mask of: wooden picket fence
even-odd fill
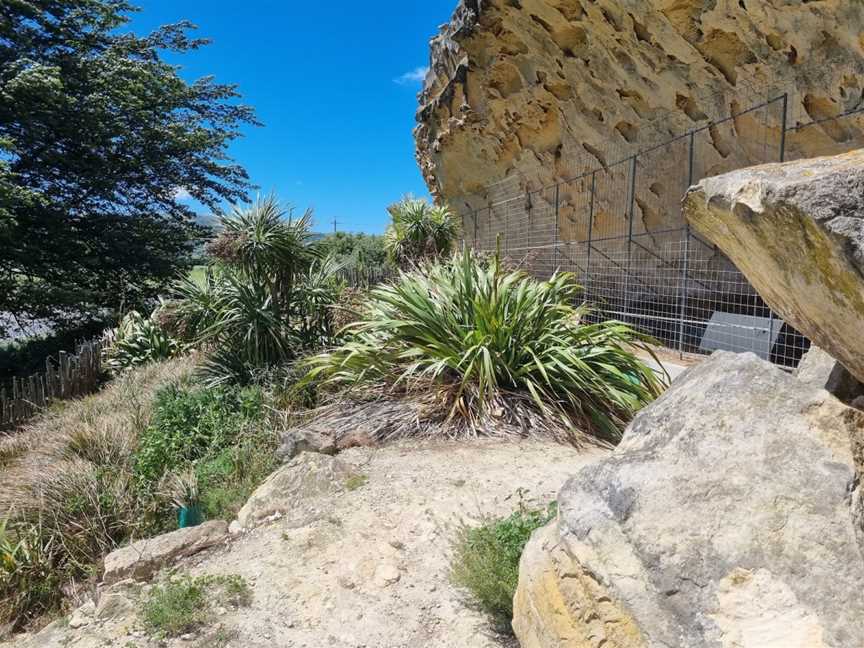
[[[46,408],[52,401],[77,397],[92,393],[98,388],[102,371],[102,344],[101,339],[80,344],[75,354],[60,352],[59,357],[46,359],[46,371],[24,378],[13,378],[11,384],[0,388],[0,430],[12,428],[22,423]]]

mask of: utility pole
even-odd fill
[[[338,231],[337,229],[338,224],[342,224],[334,217],[333,222],[332,220],[333,227],[333,231],[334,235]]]

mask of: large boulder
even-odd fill
[[[864,148],[845,155],[754,167],[703,180],[686,194],[684,207],[687,218],[697,231],[719,247],[743,273],[769,305],[790,323],[837,359],[858,379],[864,381],[864,212],[864,153]]]
[[[302,452],[274,473],[260,486],[256,490],[238,513],[235,528],[248,529],[269,518],[290,517],[289,522],[307,523],[322,513],[317,506],[323,499],[343,491],[354,473],[349,466],[333,456],[314,452]]]
[[[672,648],[861,648],[864,644],[864,516],[859,479],[864,461],[864,413],[848,408],[826,392],[802,382],[754,356],[720,352],[681,376],[661,398],[640,413],[629,427],[614,454],[582,469],[559,493],[559,519],[533,536],[522,557],[513,625],[523,648]]]
[[[146,579],[155,572],[182,558],[189,557],[223,541],[227,535],[227,523],[223,521],[210,521],[195,527],[180,529],[169,533],[138,541],[108,554],[104,560],[104,568],[103,583],[112,584],[127,578]]]

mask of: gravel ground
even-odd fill
[[[329,496],[319,515],[297,522],[290,515],[270,522],[173,569],[181,574],[241,574],[252,586],[254,600],[249,608],[221,610],[211,626],[183,639],[159,642],[145,636],[135,615],[135,596],[127,586],[121,595],[130,599],[105,618],[74,629],[67,620],[55,623],[34,637],[17,639],[14,646],[55,646],[145,648],[158,646],[336,648],[490,648],[513,645],[512,640],[493,634],[485,617],[468,604],[463,594],[452,587],[448,578],[449,555],[455,524],[485,515],[508,514],[518,507],[520,491],[525,502],[542,506],[552,500],[566,479],[583,465],[604,455],[602,450],[581,451],[542,442],[473,441],[469,442],[404,442],[377,449],[353,448],[338,457],[368,479],[356,489]]]

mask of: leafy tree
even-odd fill
[[[455,216],[447,206],[437,206],[429,204],[426,200],[407,197],[388,208],[392,221],[385,233],[385,246],[391,260],[402,267],[451,253],[459,236],[459,225]]]
[[[16,317],[45,318],[61,325],[121,308],[139,306],[156,295],[187,257],[198,232],[190,206],[179,199],[185,193],[214,210],[223,200],[242,200],[250,187],[246,172],[227,157],[227,147],[244,125],[256,123],[252,109],[238,104],[236,87],[217,83],[209,76],[188,84],[161,56],[163,52],[182,53],[200,48],[207,41],[188,36],[194,26],[186,22],[165,26],[143,37],[123,31],[134,8],[124,0],[3,0],[0,4],[0,310]]]

